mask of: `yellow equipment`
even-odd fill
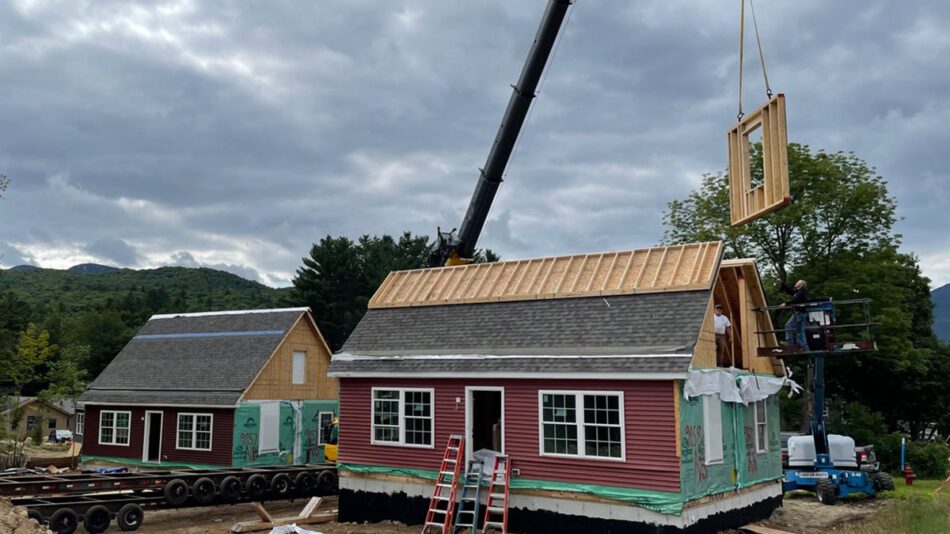
[[[324,459],[326,463],[336,463],[338,455],[339,421],[339,416],[333,418],[332,422],[323,428],[322,430],[324,438]]]

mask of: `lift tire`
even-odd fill
[[[203,505],[207,505],[214,501],[216,490],[216,485],[212,479],[205,477],[203,477],[196,480],[192,486],[192,497],[197,504]]]
[[[219,492],[221,496],[225,501],[232,502],[239,500],[241,496],[243,488],[241,481],[238,477],[232,475],[224,478],[219,485]]]
[[[262,499],[266,494],[269,487],[269,483],[264,475],[259,473],[250,475],[245,483],[245,490],[249,496],[256,500]]]
[[[54,512],[50,518],[48,528],[57,534],[73,534],[78,527],[79,523],[78,516],[72,509],[66,508],[62,508]]]
[[[102,505],[95,505],[88,509],[83,516],[83,525],[86,531],[90,534],[100,534],[108,529],[111,522],[111,513],[109,509]]]
[[[831,481],[827,479],[819,479],[816,483],[816,492],[819,502],[826,505],[834,505],[837,500],[837,489]]]
[[[892,477],[889,473],[883,472],[872,473],[871,477],[873,486],[876,491],[895,491],[895,485]]]
[[[338,479],[335,473],[330,470],[323,470],[317,477],[317,486],[321,492],[330,493],[335,493],[338,488]]]
[[[291,479],[287,473],[279,473],[272,478],[270,484],[270,490],[273,496],[280,498],[285,498],[291,493],[292,489]]]
[[[167,503],[172,506],[177,507],[183,505],[187,501],[188,495],[188,485],[184,480],[176,478],[166,483],[163,489],[163,494]]]
[[[34,509],[28,509],[27,514],[28,518],[36,520],[41,526],[45,524],[44,516],[38,511]]]
[[[117,514],[116,520],[119,527],[122,531],[135,531],[142,525],[144,518],[144,510],[137,504],[133,503],[129,503],[120,508]]]
[[[294,488],[298,494],[309,495],[313,492],[316,484],[316,480],[312,473],[306,471],[302,471],[295,476],[294,483]]]

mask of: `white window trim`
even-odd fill
[[[306,350],[292,350],[291,375],[292,373],[291,381],[293,385],[306,385],[307,354]],[[303,358],[302,373],[301,371],[300,381],[297,381],[295,372],[296,368],[297,354],[302,354]]]
[[[434,388],[412,388],[390,387],[373,387],[371,390],[370,408],[371,418],[371,432],[370,436],[372,445],[391,446],[401,447],[434,449],[436,440],[435,403],[436,401]],[[409,444],[405,442],[405,416],[403,412],[403,408],[405,400],[405,392],[429,392],[430,398],[431,444]],[[377,441],[375,437],[375,393],[378,391],[399,391],[399,410],[398,414],[399,442],[385,441]]]
[[[328,414],[330,415],[331,425],[332,423],[332,419],[335,418],[335,413],[331,411],[319,411],[317,415],[318,426],[317,439],[317,446],[321,446],[325,445],[323,431],[324,426],[322,424],[323,415]]]
[[[704,428],[704,446],[707,456],[705,465],[713,465],[724,464],[724,458],[725,454],[724,447],[724,435],[722,423],[722,415],[721,410],[722,406],[722,402],[718,393],[710,395],[702,395],[703,420]],[[708,426],[710,423],[710,415],[709,413],[710,405],[713,401],[718,407],[718,413],[719,417],[718,422],[720,430],[720,439],[719,448],[720,458],[714,460],[708,459],[709,449],[710,449],[708,440],[710,435]]]
[[[767,399],[761,400],[753,403],[754,435],[755,446],[757,453],[764,453],[768,452],[768,445],[767,441],[768,431],[768,412]],[[765,432],[766,438],[764,443],[759,443],[759,434],[758,430],[759,424],[765,424]],[[764,421],[760,421],[759,422],[757,404],[762,403],[764,410]]]
[[[179,412],[176,417],[176,427],[175,446],[176,450],[211,451],[213,447],[214,424],[213,413]],[[201,448],[194,446],[197,442],[197,416],[206,416],[210,418],[209,444],[208,448]],[[182,432],[180,428],[180,420],[182,416],[188,416],[192,418],[192,431],[186,431],[192,435],[192,447],[183,447],[179,445],[179,439]]]
[[[624,396],[623,391],[595,390],[538,390],[538,408],[537,417],[538,423],[539,455],[546,457],[565,458],[612,462],[626,462],[626,450],[625,429],[626,425],[624,405]],[[584,395],[614,395],[619,397],[619,405],[621,454],[619,458],[586,455],[586,440],[583,407],[583,399]],[[544,394],[561,395],[576,395],[575,405],[578,415],[575,425],[577,424],[578,454],[548,453],[544,451],[543,410],[543,398]]]
[[[132,424],[131,411],[119,410],[101,410],[100,412],[99,425],[97,429],[97,441],[99,445],[122,446],[126,447],[130,446],[131,440],[131,428]],[[122,413],[127,414],[129,423],[128,430],[128,443],[120,443],[115,441],[117,434],[116,429],[121,427],[116,427],[117,419],[118,419],[117,415]],[[112,442],[106,442],[102,441],[102,421],[104,413],[109,413],[113,414],[113,424],[111,428],[113,429]]]
[[[75,428],[76,426],[75,434],[81,436],[84,434],[85,412],[76,412],[76,421]]]

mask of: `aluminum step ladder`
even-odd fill
[[[488,497],[485,512],[482,532],[486,533],[492,530],[498,530],[503,534],[507,534],[508,522],[509,494],[510,465],[508,456],[498,454],[495,458],[488,490]]]
[[[449,437],[432,495],[421,534],[436,532],[443,534],[450,534],[452,529],[458,484],[464,446],[463,436],[454,434]]]
[[[461,531],[476,534],[479,516],[481,485],[484,471],[482,462],[478,460],[469,460],[464,477],[462,490],[455,518],[453,533]]]

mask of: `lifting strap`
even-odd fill
[[[737,120],[741,120],[744,115],[742,104],[743,74],[744,56],[744,36],[745,14],[745,6],[746,0],[740,0],[741,5],[740,10],[739,67],[739,87]],[[754,8],[754,0],[748,0],[751,9],[754,31],[766,90],[767,96],[770,100],[773,94],[767,74],[766,66]]]

